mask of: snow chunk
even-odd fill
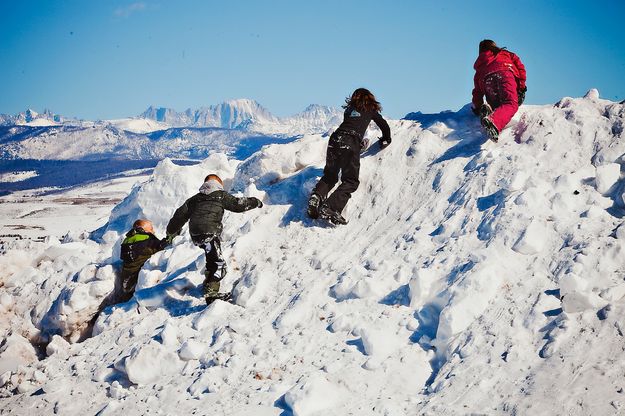
[[[562,309],[568,313],[573,313],[582,312],[586,310],[596,310],[606,305],[607,301],[600,298],[597,294],[593,292],[589,282],[573,273],[567,273],[560,281],[560,294],[562,301]]]
[[[220,300],[216,300],[209,305],[205,310],[194,319],[193,324],[193,328],[197,330],[202,330],[210,326],[212,322],[214,322],[216,317],[220,317],[237,308],[236,306],[229,303]]]
[[[390,356],[398,349],[400,341],[393,332],[386,330],[367,328],[365,328],[359,331],[366,355],[374,356],[380,359],[386,358]]]
[[[620,165],[617,163],[611,163],[596,167],[596,177],[595,182],[597,191],[603,195],[607,193],[620,178]]]
[[[284,397],[286,403],[291,409],[294,416],[307,416],[326,409],[335,408],[342,403],[344,395],[344,389],[330,382],[322,375],[313,375],[305,381],[301,381],[287,392]]]
[[[5,293],[0,294],[0,313],[6,312],[11,309],[14,303],[14,301],[13,297],[9,294],[5,292]]]
[[[70,344],[63,338],[57,335],[54,335],[51,340],[46,347],[46,353],[49,357],[54,354],[66,354],[69,352]]]
[[[132,383],[140,385],[150,384],[156,382],[161,376],[171,374],[176,371],[179,361],[176,355],[165,350],[157,343],[152,341],[146,345],[134,349],[129,356],[125,358],[123,367],[128,378]]]
[[[160,337],[163,345],[168,346],[174,346],[178,344],[178,333],[177,328],[172,322],[168,321],[164,326],[164,327],[160,334]]]
[[[441,350],[444,350],[447,342],[451,337],[463,331],[470,326],[472,322],[482,314],[499,289],[501,278],[501,271],[492,266],[477,266],[471,270],[457,286],[451,288],[449,295],[449,299],[446,305],[442,310],[439,317],[439,323],[436,335],[436,344],[440,344]]]
[[[185,361],[192,360],[196,360],[200,358],[206,350],[207,346],[200,342],[193,339],[188,339],[181,347],[179,354],[180,358]]]
[[[235,287],[233,289],[233,296],[237,304],[246,307],[264,301],[267,297],[267,291],[271,283],[270,278],[266,273],[255,270],[245,274]]]
[[[419,269],[409,282],[410,307],[413,308],[420,307],[429,296],[431,286],[438,276],[436,272],[432,269]]]
[[[15,372],[21,366],[30,364],[37,361],[37,355],[35,350],[29,341],[20,335],[13,333],[4,340],[2,348],[0,348],[0,374],[7,372]]]
[[[525,231],[513,246],[511,249],[521,254],[530,255],[538,253],[542,251],[544,247],[548,233],[546,226],[541,222],[534,219],[530,223]]]

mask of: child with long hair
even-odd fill
[[[478,116],[490,139],[497,142],[499,134],[508,123],[517,111],[519,106],[524,101],[526,90],[526,70],[520,59],[516,54],[499,47],[493,40],[485,39],[479,43],[479,55],[474,64],[475,73],[474,80],[474,88],[472,94],[472,110]],[[482,103],[485,94],[487,103]]]
[[[322,177],[314,189],[308,204],[308,215],[312,218],[324,218],[335,224],[346,224],[347,222],[341,214],[351,195],[359,187],[360,152],[368,145],[363,139],[369,123],[373,120],[382,131],[382,137],[378,140],[382,148],[391,143],[391,134],[389,125],[380,114],[382,107],[371,92],[364,88],[358,88],[347,98],[344,107],[344,121],[330,137],[327,149],[326,163]],[[338,182],[339,172],[341,176],[341,183],[335,191],[327,195]]]

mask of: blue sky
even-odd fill
[[[67,116],[94,119],[114,118],[140,114],[149,104],[182,110],[242,97],[254,99],[279,116],[297,113],[312,103],[338,106],[353,89],[362,86],[369,87],[383,104],[386,116],[398,118],[412,111],[434,112],[458,108],[469,102],[478,42],[489,37],[519,54],[528,69],[528,104],[552,103],[564,96],[582,96],[589,88],[598,88],[604,99],[625,100],[625,1],[448,1],[178,1],[0,1],[0,113],[16,113],[30,107],[41,112],[45,107]]]

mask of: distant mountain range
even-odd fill
[[[0,115],[0,160],[32,159],[45,160],[157,159],[165,157],[192,159],[201,159],[214,152],[223,152],[236,157],[245,157],[246,153],[233,153],[235,149],[255,149],[262,145],[305,134],[324,133],[338,126],[342,119],[342,111],[327,106],[311,105],[300,113],[282,118],[275,116],[255,101],[247,99],[238,99],[211,106],[179,112],[169,108],[151,106],[139,116],[120,119],[91,121],[65,118],[48,110],[40,114],[30,109],[16,115]]]
[[[150,106],[139,116],[113,120],[89,121],[65,118],[48,110],[40,114],[30,109],[16,115],[0,114],[0,125],[7,126],[29,126],[33,127],[67,125],[74,126],[90,127],[94,125],[110,125],[122,130],[138,133],[146,133],[176,127],[195,127],[199,128],[212,127],[227,129],[234,129],[267,134],[284,134],[295,135],[307,133],[322,133],[339,124],[342,119],[342,111],[332,107],[317,105],[310,105],[303,112],[287,117],[281,118],[274,115],[254,100],[248,99],[237,99],[197,109],[190,109],[180,112],[170,108]]]
[[[64,118],[57,114],[52,113],[50,110],[46,110],[42,113],[38,113],[30,108],[25,111],[14,115],[0,114],[0,125],[25,125],[36,126],[57,125],[64,122]]]

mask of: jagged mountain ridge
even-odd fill
[[[0,126],[5,125],[23,125],[38,126],[55,125],[66,121],[64,117],[58,114],[53,113],[50,109],[45,109],[42,114],[30,108],[15,115],[0,114]]]
[[[288,131],[289,126],[298,129],[309,128],[306,132],[310,133],[310,128],[326,130],[330,124],[335,124],[341,121],[342,111],[337,108],[315,104],[311,104],[301,112],[287,117],[277,117],[256,101],[249,99],[234,99],[215,105],[179,112],[171,108],[150,106],[138,116],[112,120],[102,120],[92,121],[67,118],[46,109],[42,114],[30,109],[15,115],[0,114],[0,125],[4,126],[23,125],[40,126],[61,124],[90,127],[95,124],[110,124],[122,129],[139,133],[165,129],[171,127],[215,127],[219,128],[263,131],[263,129]],[[142,120],[158,122],[153,124],[148,128],[142,128],[138,129],[129,122],[137,122]],[[42,123],[47,120],[49,124]]]
[[[275,116],[256,101],[248,99],[235,99],[217,105],[193,109],[188,109],[183,112],[178,112],[171,108],[151,106],[138,117],[149,119],[177,127],[191,126],[196,127],[216,127],[257,131],[267,133],[294,133],[298,131],[312,133],[324,132],[331,126],[340,123],[343,111],[332,107],[315,104],[310,105],[300,113],[282,118]]]
[[[89,121],[64,118],[47,110],[42,115],[30,110],[14,116],[0,114],[0,159],[96,160],[108,157],[122,159],[148,159],[168,157],[201,159],[216,151],[232,154],[233,149],[240,148],[238,141],[250,139],[256,143],[266,143],[308,133],[325,133],[339,124],[342,119],[342,111],[327,106],[310,105],[303,112],[284,118],[276,117],[255,101],[247,99],[239,99],[196,110],[189,109],[180,113],[172,109],[151,107],[138,117],[112,120]]]

